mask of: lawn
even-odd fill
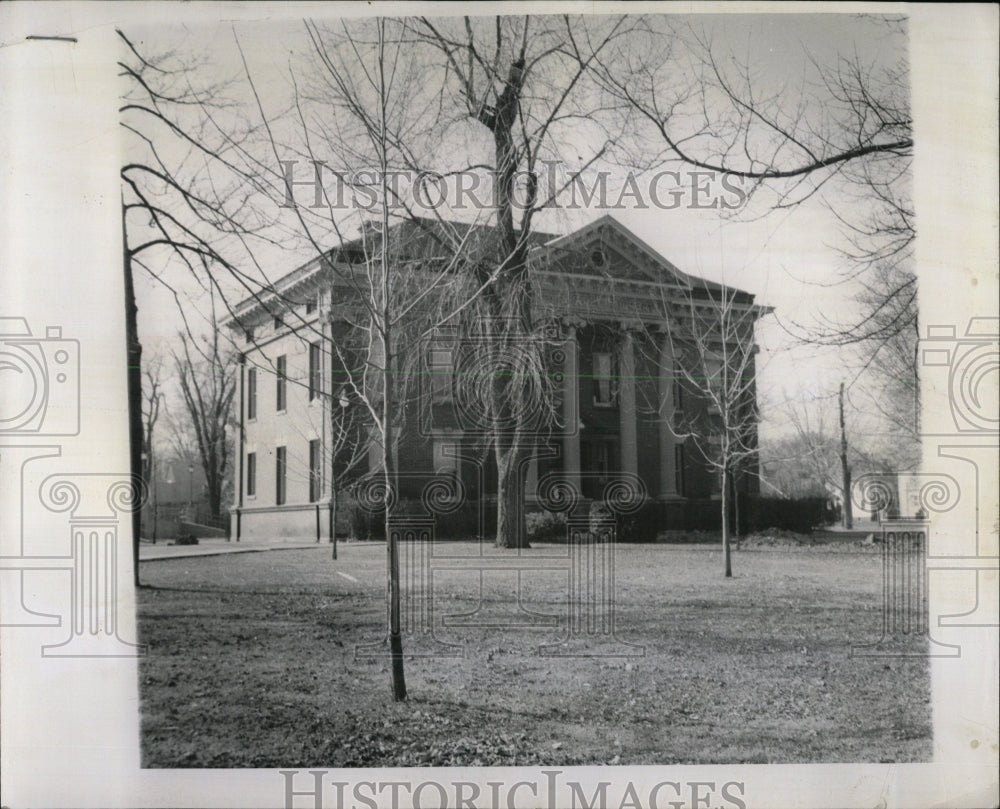
[[[387,662],[379,657],[358,657],[357,648],[378,645],[385,632],[385,545],[359,542],[340,545],[339,560],[331,560],[329,546],[143,563],[139,590],[139,639],[149,648],[139,665],[144,767],[337,767],[337,766],[783,763],[783,762],[922,761],[931,757],[929,674],[926,658],[851,656],[851,647],[879,639],[882,607],[880,556],[872,549],[747,548],[734,554],[735,578],[723,580],[720,554],[713,548],[668,545],[619,545],[615,556],[614,617],[619,644],[586,629],[567,638],[567,606],[570,605],[566,570],[542,568],[565,553],[565,546],[541,545],[523,554],[532,560],[520,572],[508,569],[480,574],[469,570],[434,570],[432,634],[404,635],[409,701],[393,704]],[[517,568],[516,552],[492,552],[491,563]],[[475,554],[473,543],[451,543],[444,553]],[[459,648],[465,656],[433,656]]]

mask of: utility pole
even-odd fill
[[[840,452],[842,471],[843,499],[843,525],[846,530],[851,530],[853,526],[853,520],[851,496],[851,472],[848,462],[848,447],[845,428],[844,403],[844,383],[841,382],[839,390],[839,418],[841,438],[841,452]]]

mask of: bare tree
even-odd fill
[[[142,347],[139,337],[134,277],[140,269],[173,291],[183,318],[181,301],[163,270],[171,260],[177,260],[207,289],[218,282],[207,269],[211,263],[237,272],[218,245],[227,235],[245,243],[248,235],[260,230],[260,221],[253,219],[253,209],[245,203],[256,186],[254,175],[241,172],[228,154],[246,133],[232,124],[219,128],[213,115],[205,112],[226,108],[218,82],[196,89],[197,63],[183,64],[173,53],[145,56],[122,31],[118,31],[123,53],[118,65],[127,85],[119,110],[121,126],[126,135],[126,158],[120,170],[127,357],[127,376],[131,475],[137,479],[143,478],[143,440]],[[140,586],[138,557],[140,516],[138,509],[133,514],[133,557],[134,585]],[[232,175],[229,183],[219,182],[219,168]]]
[[[877,56],[862,56],[858,49],[841,52],[833,62],[822,64],[811,58],[803,60],[804,75],[779,82],[767,77],[767,66],[752,56],[739,57],[729,41],[713,39],[710,23],[703,27],[665,17],[650,17],[647,30],[629,38],[628,71],[619,69],[624,55],[613,51],[594,61],[593,70],[604,90],[630,112],[625,136],[618,144],[619,159],[647,169],[679,165],[739,181],[748,198],[769,193],[764,212],[795,207],[815,197],[821,199],[841,227],[846,246],[839,248],[847,264],[841,280],[858,304],[849,317],[837,321],[821,315],[813,322],[800,322],[792,315],[783,319],[803,342],[834,346],[853,346],[861,369],[872,368],[885,384],[876,385],[873,401],[892,404],[885,414],[888,423],[907,441],[906,459],[916,457],[915,429],[899,428],[902,420],[913,426],[913,403],[918,385],[914,356],[916,330],[916,279],[912,267],[914,217],[911,195],[913,131],[910,107],[905,18],[866,15],[853,18],[858,32],[877,41]]]
[[[621,52],[595,60],[592,67],[604,90],[630,110],[633,137],[618,146],[629,158],[646,166],[674,163],[742,179],[749,194],[768,187],[778,192],[775,207],[795,205],[815,194],[828,180],[850,169],[866,185],[877,186],[884,198],[900,201],[885,189],[906,173],[913,147],[905,55],[905,30],[892,20],[901,42],[891,63],[866,64],[856,53],[840,56],[833,67],[812,63],[812,81],[778,86],[759,80],[757,65],[736,55],[729,44],[721,48],[706,30],[665,17],[648,17],[648,30],[629,40],[629,70],[621,70]],[[645,139],[659,143],[662,149],[653,155],[636,144]],[[873,165],[885,166],[886,162],[894,168],[887,174],[874,171]]]
[[[919,323],[916,276],[903,265],[892,263],[881,263],[873,266],[862,280],[863,287],[857,298],[864,321],[852,332],[860,369],[857,377],[867,376],[867,383],[862,391],[865,408],[879,415],[888,441],[881,449],[883,453],[892,455],[899,470],[911,469],[919,462],[920,450],[919,396],[920,392],[918,343],[919,339]]]
[[[165,395],[163,389],[162,375],[163,367],[162,359],[158,357],[147,363],[143,373],[146,383],[143,387],[143,439],[142,443],[143,461],[142,477],[146,481],[152,481],[154,462],[154,431],[159,419],[164,402]]]
[[[770,310],[753,303],[752,296],[727,286],[694,281],[676,303],[665,300],[664,321],[679,383],[690,392],[693,406],[669,424],[676,436],[692,446],[717,477],[721,517],[724,576],[732,577],[731,539],[738,522],[738,511],[733,518],[738,479],[747,474],[748,466],[756,473],[758,413],[756,391],[757,378],[755,328],[756,321]],[[661,401],[661,417],[665,417],[666,403]]]
[[[409,25],[416,39],[436,50],[442,97],[458,108],[462,117],[484,130],[490,143],[482,158],[493,180],[497,235],[491,255],[483,255],[478,273],[484,292],[477,300],[477,318],[489,324],[494,362],[501,368],[516,354],[521,372],[496,375],[486,405],[493,424],[492,440],[498,480],[496,544],[502,548],[526,545],[523,502],[524,484],[518,473],[529,449],[522,415],[546,409],[546,401],[528,401],[539,389],[533,368],[540,367],[543,347],[532,339],[534,289],[530,279],[528,256],[536,213],[553,203],[559,192],[608,153],[613,132],[591,82],[591,69],[600,54],[628,35],[634,24],[628,18],[592,19],[524,16],[449,20],[421,18]],[[574,149],[573,171],[563,172],[562,183],[541,180],[546,160],[553,164],[570,148]],[[590,144],[574,137],[572,130],[581,127],[592,129]],[[526,360],[525,345],[532,346],[536,358]]]
[[[842,481],[838,466],[838,449],[836,436],[830,425],[829,400],[816,396],[808,403],[791,398],[775,408],[778,420],[793,427],[793,433],[761,444],[761,482],[779,497],[842,496]]]
[[[305,236],[329,272],[339,300],[331,306],[327,346],[343,379],[335,396],[344,397],[357,419],[356,408],[366,415],[356,426],[368,434],[365,440],[340,432],[352,457],[359,458],[358,448],[371,444],[379,458],[363,497],[384,510],[387,557],[388,633],[392,694],[397,702],[406,698],[400,611],[399,555],[392,523],[398,464],[396,450],[406,408],[408,375],[404,372],[422,335],[434,330],[439,301],[456,282],[456,263],[462,251],[440,250],[441,238],[428,240],[426,229],[411,216],[392,218],[396,201],[390,173],[401,163],[414,159],[415,144],[404,136],[414,124],[409,102],[419,90],[419,63],[407,58],[400,23],[379,19],[339,30],[323,30],[309,22],[305,27],[317,65],[313,89],[295,97],[301,147],[312,165],[332,162],[342,178],[363,165],[373,176],[367,187],[376,191],[375,201],[365,209],[376,217],[364,223],[355,239],[345,238],[344,212],[330,203],[321,213],[296,203],[284,175],[274,179]],[[281,160],[268,112],[260,101],[249,66],[246,71],[277,163]],[[323,117],[312,112],[337,110],[338,137],[333,137],[323,129]],[[343,246],[331,250],[326,240],[336,236]]]
[[[227,433],[233,421],[233,402],[236,389],[235,362],[224,346],[218,329],[213,320],[210,333],[197,342],[184,334],[180,335],[181,349],[173,354],[174,366],[187,420],[205,477],[210,511],[213,517],[220,517],[223,506],[223,491],[230,473],[233,449],[231,440]]]

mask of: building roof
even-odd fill
[[[746,291],[721,285],[683,272],[612,216],[606,214],[567,235],[533,230],[526,237],[529,265],[542,280],[542,285],[558,288],[568,282],[581,288],[607,286],[608,282],[633,289],[635,294],[648,296],[650,287],[684,290],[707,299],[727,289],[741,305],[753,306],[754,296]],[[497,261],[500,253],[498,229],[493,225],[414,217],[392,223],[394,260],[442,267],[459,255],[461,267],[473,267]],[[280,278],[273,288],[248,297],[235,306],[226,324],[231,327],[277,313],[289,299],[305,298],[354,266],[362,266],[377,253],[380,236],[376,223],[366,223],[357,236],[338,245]],[[756,307],[762,314],[771,309]]]

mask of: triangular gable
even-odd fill
[[[546,270],[611,279],[640,281],[690,288],[693,280],[613,217],[605,215],[573,232],[546,242],[544,246],[547,255]]]

